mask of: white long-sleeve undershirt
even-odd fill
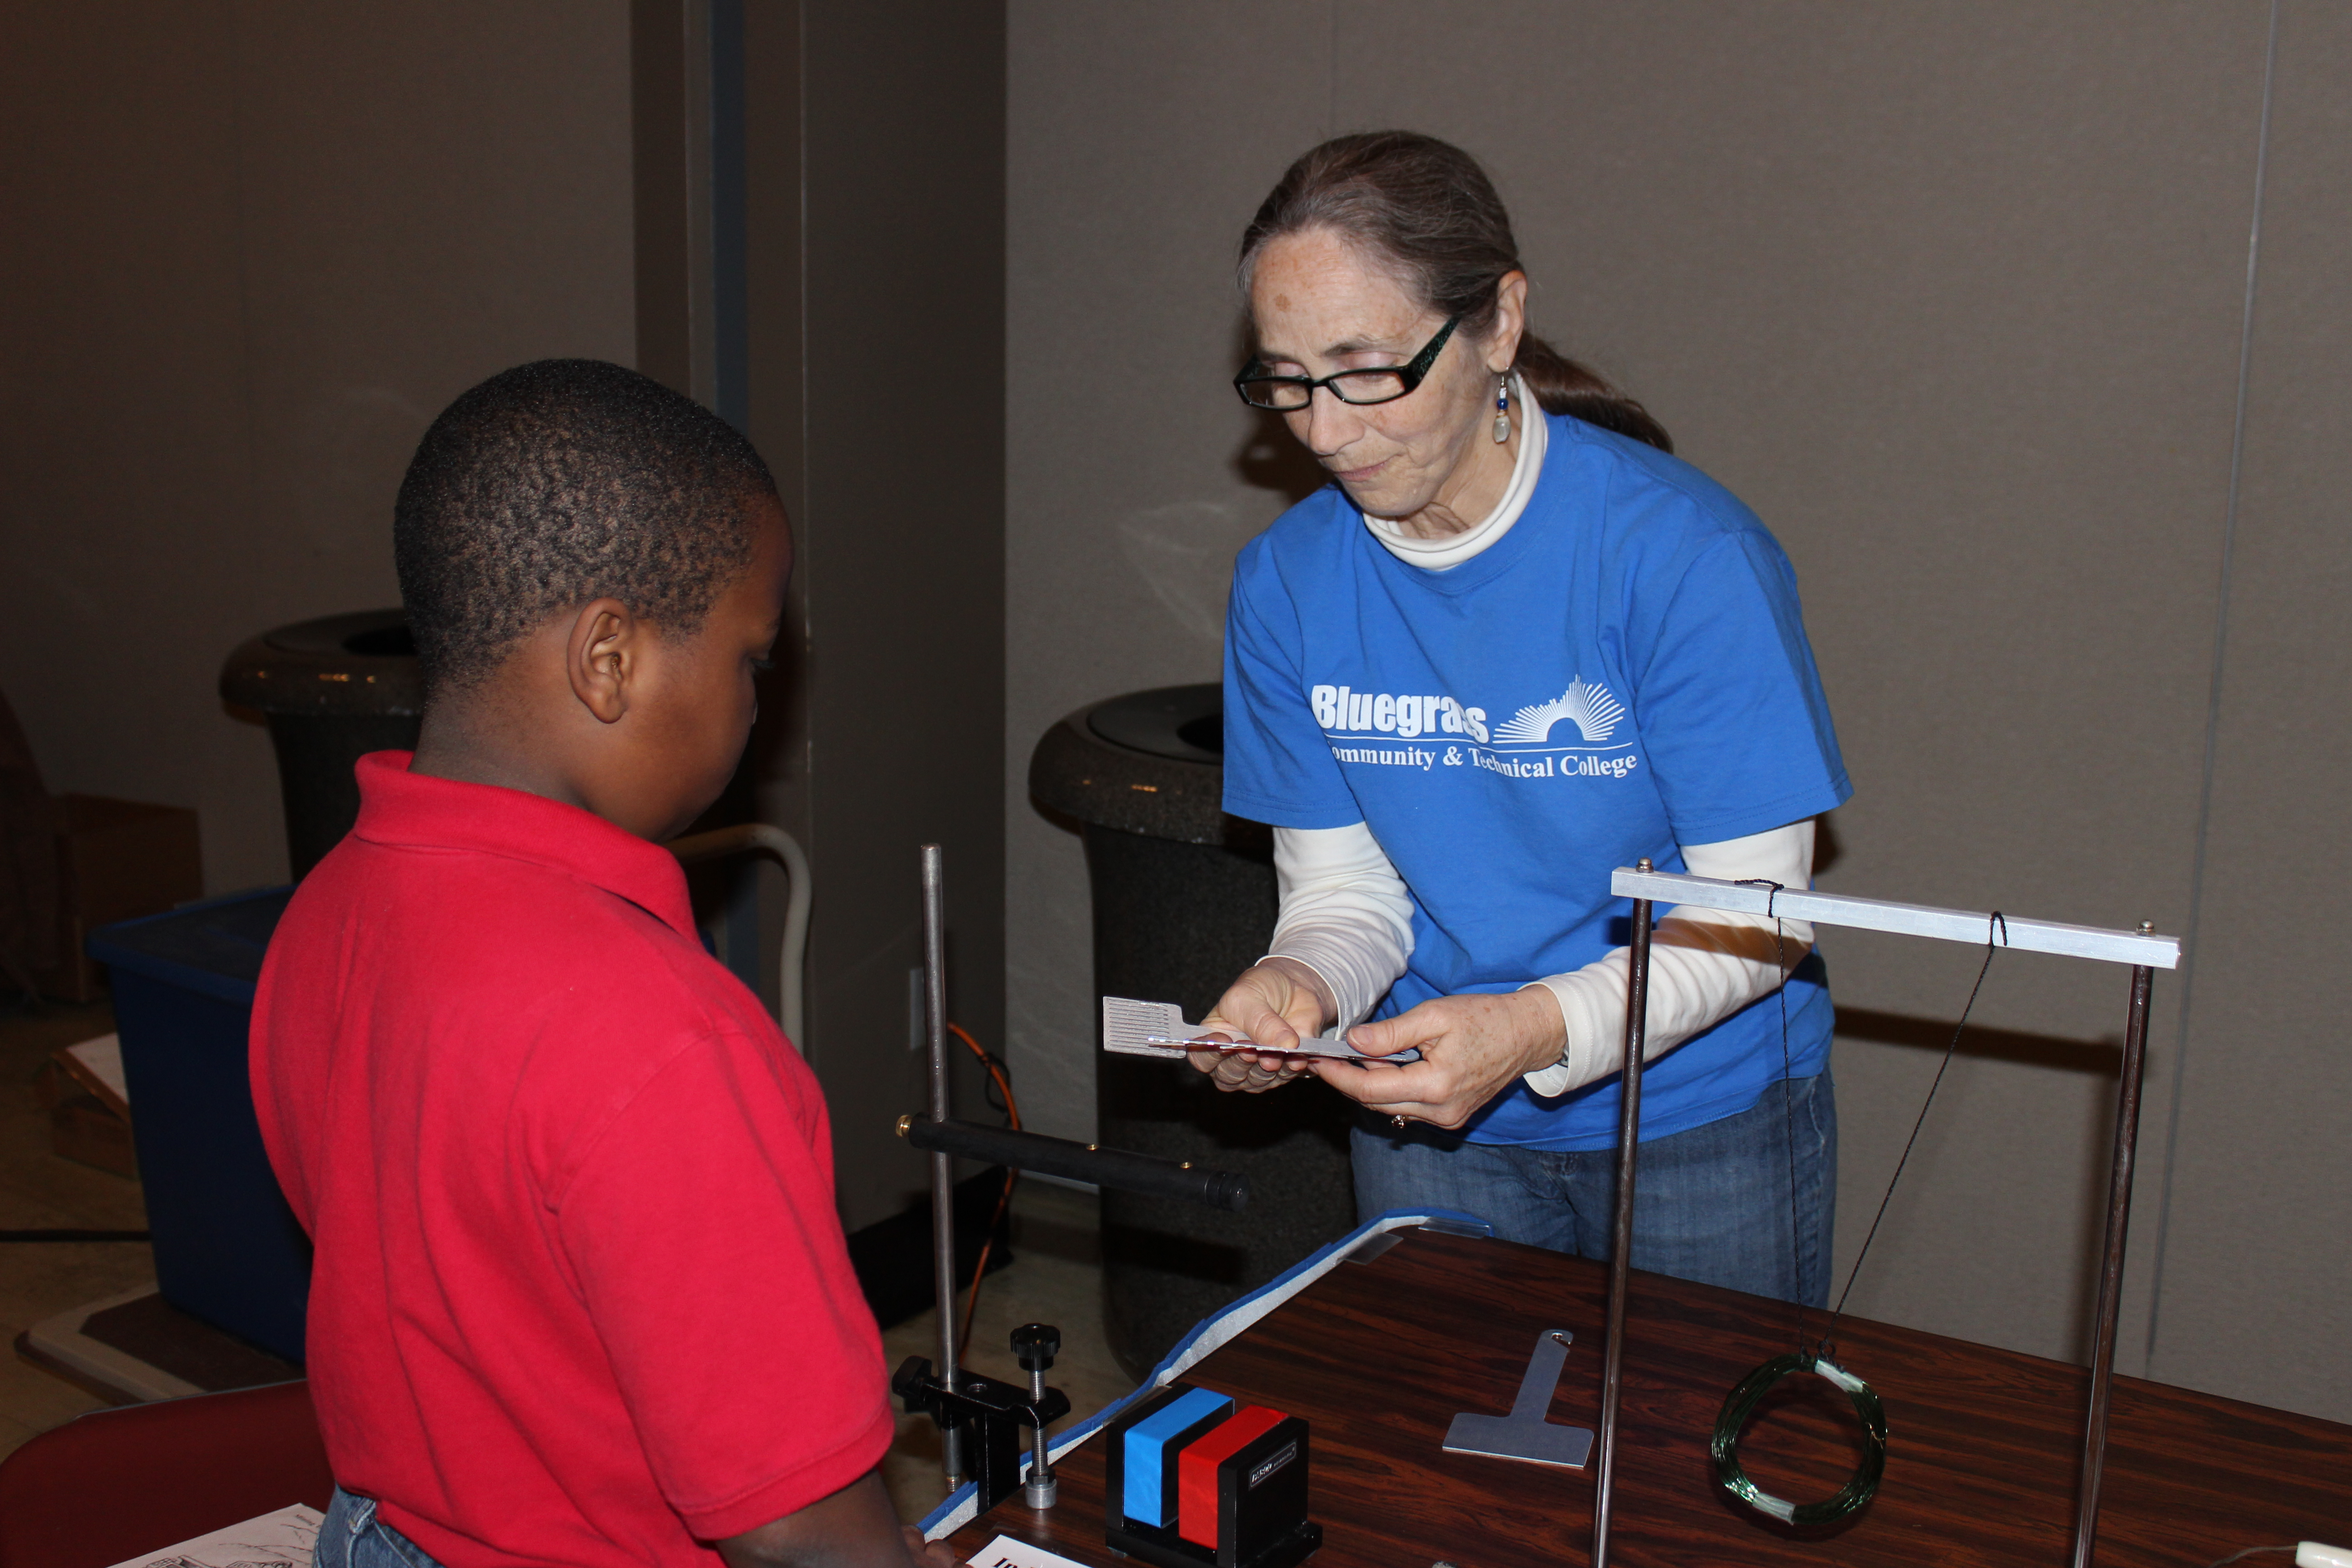
[[[1275,829],[1275,856],[1280,910],[1268,955],[1291,958],[1308,966],[1326,982],[1338,1005],[1334,1028],[1347,1028],[1362,1020],[1404,971],[1414,945],[1412,900],[1404,883],[1366,824],[1330,829]]]
[[[1651,1061],[1774,991],[1811,949],[1814,932],[1807,921],[1771,918],[1676,905],[1656,922],[1653,934],[1643,1060]],[[1538,1095],[1560,1095],[1606,1077],[1622,1068],[1630,949],[1617,948],[1591,965],[1537,981],[1559,1003],[1567,1028],[1567,1042],[1559,1063],[1524,1077]],[[1815,826],[1811,819],[1738,839],[1680,847],[1690,873],[1724,881],[1766,879],[1790,889],[1810,889]]]
[[[1305,963],[1325,981],[1337,1003],[1337,1028],[1359,1023],[1402,973],[1413,948],[1411,899],[1398,873],[1366,824],[1329,829],[1275,829],[1275,852],[1281,911],[1268,953]],[[1812,929],[1801,921],[1770,918],[1675,906],[1656,921],[1653,940],[1644,1062],[1654,1059],[1771,992],[1811,948]],[[1622,1067],[1629,950],[1622,947],[1578,970],[1529,982],[1549,991],[1563,1014],[1567,1043],[1558,1062],[1524,1077],[1538,1094],[1559,1096],[1605,1077]],[[1691,873],[1725,880],[1766,879],[1793,889],[1810,888],[1815,825],[1809,820],[1733,840],[1680,847]]]

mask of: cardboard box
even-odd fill
[[[204,895],[196,813],[191,809],[89,795],[57,795],[60,963],[37,977],[44,994],[67,1001],[89,1002],[102,994],[103,967],[86,957],[83,947],[90,931],[121,921],[164,912]]]
[[[110,1035],[54,1051],[36,1081],[37,1096],[50,1116],[53,1152],[60,1156],[136,1179],[138,1169],[118,1039]]]

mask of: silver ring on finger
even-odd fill
[[[1402,1113],[1397,1113],[1391,1116],[1390,1121],[1393,1129],[1402,1130],[1406,1128],[1410,1119]]]

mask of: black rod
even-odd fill
[[[2073,1563],[2075,1568],[2091,1568],[2095,1546],[2134,1169],[2153,972],[2151,965],[2134,967],[2120,1077],[2105,1230],[2093,1351],[2088,1408]]]
[[[1605,1568],[1608,1552],[1632,1246],[1642,1078],[1646,1032],[1646,1003],[1653,917],[1652,902],[1645,900],[1633,900],[1621,1101],[1620,1141],[1616,1178],[1596,1488],[1591,1562],[1593,1568]],[[1653,865],[1645,857],[1636,869],[1649,871]]]
[[[910,1117],[902,1119],[902,1134],[918,1149],[1086,1182],[1106,1187],[1238,1212],[1244,1208],[1251,1192],[1246,1175],[1036,1134],[959,1121]]]

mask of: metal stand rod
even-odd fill
[[[929,1110],[933,1121],[944,1122],[950,1116],[944,994],[944,931],[942,849],[938,844],[920,847],[925,1025],[928,1051]],[[952,1157],[943,1151],[930,1154],[936,1306],[940,1339],[939,1373],[946,1386],[955,1388],[958,1370]],[[962,1473],[960,1432],[951,1426],[942,1432],[943,1472],[950,1487],[959,1483]]]
[[[2088,1408],[2073,1563],[2074,1568],[2090,1568],[2094,1553],[2133,1179],[2153,969],[2141,964],[2134,968],[2121,1068],[2105,1240],[2094,1341]]]
[[[1250,1193],[1250,1179],[1243,1173],[1195,1167],[1191,1163],[1169,1160],[1003,1128],[993,1128],[955,1120],[943,1122],[909,1115],[899,1119],[898,1132],[916,1148],[1022,1171],[1058,1175],[1119,1191],[1239,1212],[1245,1208]]]
[[[1608,1554],[1633,1220],[1641,1089],[1646,1032],[1646,1004],[1653,918],[1651,900],[1633,900],[1623,1062],[1621,1084],[1621,1114],[1601,1411],[1599,1448],[1591,1561],[1592,1568],[1605,1568]],[[1652,864],[1644,858],[1637,869],[1649,872]]]

